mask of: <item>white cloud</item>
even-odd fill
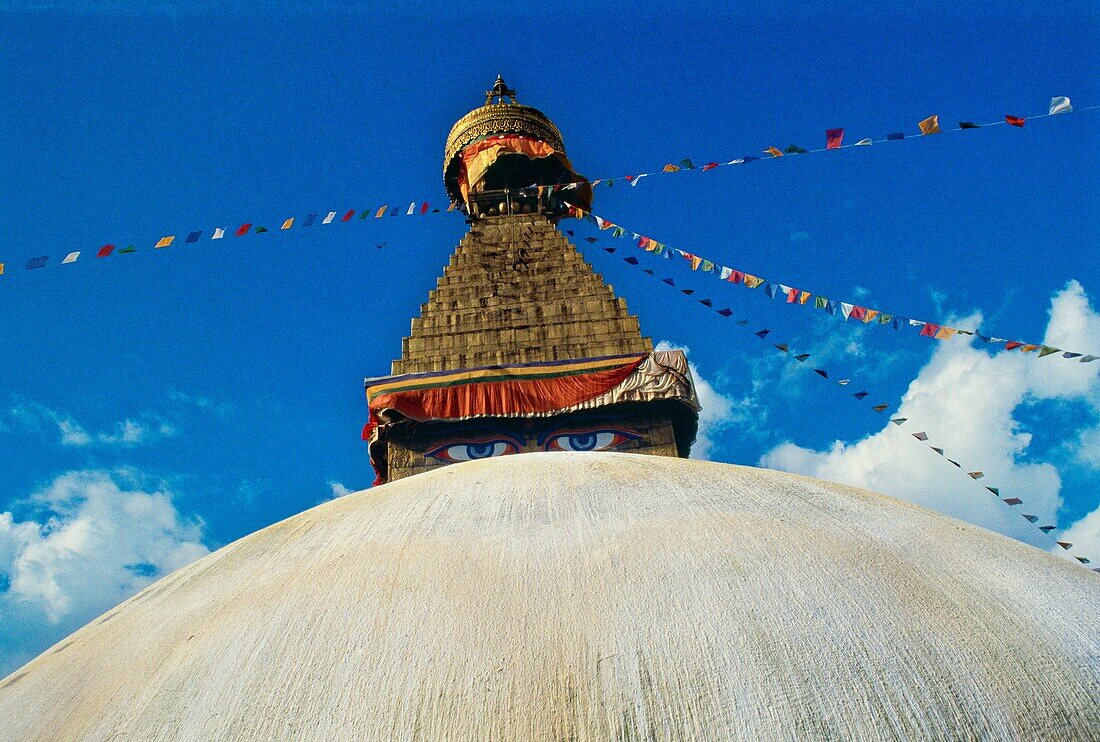
[[[42,649],[158,578],[209,553],[202,541],[202,521],[182,516],[173,506],[173,494],[162,486],[150,487],[139,473],[132,470],[89,470],[64,473],[24,501],[39,517],[18,521],[11,511],[0,513],[0,612],[5,618],[0,629],[0,676],[14,668],[12,664]]]
[[[354,490],[350,489],[340,482],[331,480],[327,482],[331,492],[331,497],[328,499],[336,499],[351,494]]]
[[[1073,543],[1073,552],[1093,559],[1093,568],[1100,559],[1100,506],[1098,508],[1079,520],[1059,535],[1059,540]],[[1055,550],[1060,551],[1060,547],[1055,547]]]
[[[1061,500],[1061,478],[1053,464],[1024,460],[1033,438],[1019,419],[1019,412],[1036,401],[1053,399],[1085,403],[1092,411],[1092,419],[1077,437],[1074,451],[1080,460],[1100,462],[1100,429],[1094,426],[1100,414],[1100,363],[1087,365],[1051,357],[1043,360],[1017,353],[990,353],[958,338],[937,344],[931,358],[910,385],[895,415],[907,418],[968,470],[984,470],[985,481],[1025,500],[1021,508],[1049,523],[1055,523]],[[1039,545],[1049,546],[1025,520],[991,496],[959,477],[941,457],[905,438],[911,434],[888,423],[880,431],[855,442],[836,441],[824,450],[808,449],[787,441],[763,455],[761,465],[862,487],[900,497]],[[1092,310],[1082,287],[1074,280],[1053,297],[1045,343],[1083,352],[1100,347],[1100,316]],[[961,326],[977,325],[979,316],[958,320]],[[1082,520],[1079,528],[1091,527]]]
[[[51,409],[34,401],[19,399],[9,412],[9,417],[23,429],[49,438],[56,434],[59,445],[74,447],[82,447],[94,444],[129,447],[176,435],[178,429],[151,412],[142,413],[137,420],[129,418],[114,424],[109,432],[91,433],[71,416]]]
[[[691,458],[705,460],[709,459],[715,448],[717,436],[732,425],[749,420],[756,412],[755,396],[747,396],[738,400],[717,391],[710,381],[703,376],[696,365],[689,360],[689,367],[694,380],[696,393],[700,405],[699,424],[695,442],[691,451]],[[656,350],[683,350],[686,356],[690,354],[689,348],[661,340],[656,346]]]

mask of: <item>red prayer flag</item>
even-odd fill
[[[717,162],[710,162],[703,166],[702,170],[705,171],[715,168],[720,164]]]
[[[926,323],[922,328],[919,334],[922,336],[930,337],[934,337],[940,328],[940,326],[935,324],[930,323]]]
[[[430,206],[429,202],[423,202],[420,209],[420,215],[427,214]]]
[[[727,281],[735,284],[740,283],[743,279],[744,275],[741,271],[732,270],[730,274],[727,278]]]
[[[844,128],[838,128],[834,129],[830,129],[826,131],[827,142],[826,149],[835,149],[840,148],[843,140],[844,132]]]
[[[1025,123],[1025,119],[1023,118],[1010,115],[1006,115],[1005,120],[1008,124],[1019,127],[1023,127]]]
[[[858,320],[862,320],[866,318],[867,309],[862,307],[857,306],[853,306],[852,310],[849,316],[851,319]]]
[[[111,244],[108,244],[101,247],[97,253],[96,257],[101,258],[109,256],[115,248],[115,246]]]
[[[347,222],[351,220],[355,214],[355,210],[349,210],[342,218],[342,222]]]
[[[799,290],[793,288],[788,290],[787,294],[786,303],[795,303],[799,294]]]
[[[1013,350],[1022,346],[1024,343],[1013,341],[1009,341],[1005,343],[1005,350]]]
[[[235,233],[235,236],[242,236],[246,235],[249,231],[253,223],[245,223],[238,228]]]

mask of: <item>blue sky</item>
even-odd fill
[[[452,122],[480,101],[497,73],[560,125],[574,166],[591,178],[660,169],[664,162],[725,160],[772,145],[822,146],[825,128],[845,127],[847,141],[905,130],[934,113],[946,124],[1043,113],[1053,95],[1069,95],[1078,109],[1100,103],[1100,12],[1090,3],[892,5],[751,3],[727,12],[614,3],[599,11],[563,5],[475,3],[425,5],[0,2],[0,188],[0,262],[0,471],[0,675],[153,579],[201,554],[373,479],[359,431],[366,418],[362,377],[383,374],[466,225],[456,213],[276,231],[286,217],[424,200],[442,204],[441,147]],[[594,212],[672,245],[797,286],[921,319],[976,318],[993,334],[1041,341],[1046,335],[1100,354],[1100,266],[1094,254],[1100,218],[1100,110],[1038,121],[708,172],[648,178],[636,188],[599,189]],[[1100,554],[1100,502],[1100,390],[1094,365],[989,356],[987,350],[842,323],[815,312],[768,303],[742,289],[688,277],[707,292],[868,386],[892,406],[914,410],[955,447]],[[766,354],[754,337],[655,284],[622,261],[582,242],[583,253],[627,301],[653,340],[686,347],[706,388],[709,458],[733,463],[770,465],[869,486],[1050,548],[1003,506],[994,503],[834,389]],[[272,233],[183,245],[183,234],[260,223]],[[100,244],[133,242],[137,253],[90,260]],[[50,254],[52,267],[27,273],[21,263]],[[180,235],[171,249],[151,249],[164,234]],[[55,265],[73,249],[85,253],[75,265]]]

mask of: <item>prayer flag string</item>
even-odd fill
[[[786,304],[814,308],[833,316],[840,316],[845,321],[856,321],[900,330],[911,328],[920,336],[938,340],[946,340],[957,336],[974,336],[988,345],[999,345],[1006,351],[1018,351],[1024,354],[1034,353],[1035,358],[1056,356],[1064,360],[1086,363],[1100,360],[1100,355],[1065,350],[1040,343],[1030,343],[984,334],[978,329],[964,329],[907,317],[830,298],[741,270],[728,267],[710,259],[665,244],[596,215],[571,206],[569,215],[595,223],[600,230],[610,230],[612,237],[633,239],[639,249],[667,257],[674,254],[686,260],[691,271],[715,274],[719,281],[752,289],[764,289],[756,294],[771,300],[778,299]]]
[[[1021,117],[1007,114],[1001,119],[979,125],[970,121],[959,121],[955,128],[942,128],[938,115],[932,115],[917,124],[918,132],[892,132],[880,138],[866,137],[849,144],[843,144],[845,130],[841,128],[827,129],[824,134],[825,146],[817,148],[806,148],[793,143],[784,150],[772,145],[732,159],[712,160],[699,167],[691,158],[683,158],[678,164],[668,163],[659,171],[592,179],[552,186],[553,191],[570,190],[587,184],[593,188],[603,185],[611,188],[616,180],[628,182],[632,187],[637,186],[640,179],[648,176],[690,171],[707,172],[720,167],[737,166],[759,161],[776,159],[789,155],[804,155],[869,146],[878,143],[898,141],[937,134],[953,133],[1002,125],[1010,125],[1022,128],[1026,122],[1074,112],[1081,112],[1100,109],[1100,105],[1078,108],[1072,106],[1068,97],[1059,96],[1052,98],[1047,113]],[[519,191],[528,193],[541,187],[533,184]],[[505,190],[487,190],[482,193],[505,193]]]
[[[694,298],[695,303],[708,309],[727,319],[733,319],[734,323],[750,332],[760,340],[768,343],[778,352],[791,361],[806,368],[823,381],[844,389],[848,397],[864,404],[869,397],[875,402],[870,391],[853,384],[853,379],[836,374],[811,362],[813,354],[795,352],[787,342],[776,343],[771,328],[752,329],[748,319],[735,319],[733,309],[722,306],[709,297],[695,298],[696,290],[676,285],[672,277],[661,277],[651,268],[642,268],[643,272],[659,282],[685,296]],[[985,477],[985,472],[979,469],[970,470],[960,462],[952,458],[944,448],[933,445],[927,433],[907,418],[891,417],[889,422],[908,433],[908,437],[923,444],[974,483]],[[1003,496],[1000,488],[984,484],[977,484],[1027,521],[1045,536],[1067,553],[1074,547],[1070,542],[1059,540],[1051,535],[1058,527],[1050,524],[1038,525],[1040,518],[1017,506],[1025,505],[1020,497]],[[887,403],[877,401],[869,407],[875,414],[884,414],[891,406]],[[635,267],[641,264],[633,255],[622,258],[623,262]],[[1084,565],[1090,564],[1092,560],[1071,552],[1073,559]],[[603,251],[613,254],[623,248],[605,247]],[[598,243],[599,237],[584,238],[590,244]],[[850,392],[850,388],[858,388],[857,392]],[[1091,568],[1099,573],[1100,568]]]

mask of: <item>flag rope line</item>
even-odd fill
[[[924,120],[920,125],[935,119],[934,129],[913,134],[897,132],[878,139],[868,137],[856,142],[807,150],[793,143],[784,150],[771,146],[760,151],[761,156],[747,154],[728,161],[710,161],[701,166],[695,165],[691,158],[685,158],[678,164],[667,163],[661,171],[644,172],[634,175],[622,175],[605,178],[585,179],[572,183],[540,186],[536,184],[519,189],[497,189],[477,191],[484,194],[534,192],[541,188],[549,188],[556,192],[562,190],[570,190],[586,184],[594,188],[602,184],[612,188],[615,180],[626,180],[633,188],[641,178],[686,171],[699,171],[703,172],[721,167],[741,165],[759,161],[777,159],[787,155],[816,154],[829,151],[850,149],[880,143],[916,139],[934,134],[949,133],[993,127],[999,125],[1013,125],[1022,128],[1025,122],[1057,116],[1100,109],[1100,105],[1076,108],[1070,107],[1056,111],[1052,101],[1051,112],[1022,117],[1006,115],[1004,119],[982,124],[962,122],[956,128],[940,129],[937,114]],[[827,139],[830,131],[839,131],[842,140],[844,129],[826,131]]]
[[[1005,351],[1018,350],[1025,354],[1038,351],[1034,358],[1041,358],[1056,354],[1063,359],[1086,363],[1100,360],[1100,355],[1069,351],[1039,343],[1029,343],[983,334],[978,329],[970,330],[911,318],[825,297],[806,290],[796,288],[744,271],[733,269],[699,255],[675,248],[576,207],[570,207],[570,215],[595,224],[601,230],[610,230],[613,237],[634,239],[639,249],[668,258],[673,252],[690,262],[690,270],[714,274],[723,282],[755,289],[763,287],[763,295],[770,299],[783,295],[786,304],[820,309],[833,316],[840,314],[845,321],[852,319],[868,324],[891,326],[897,331],[905,327],[917,328],[920,336],[938,340],[947,340],[957,335],[974,336],[990,345],[1002,345]]]
[[[295,216],[284,218],[279,227],[270,229],[260,224],[252,222],[244,222],[235,230],[227,231],[227,227],[215,227],[211,230],[198,230],[177,233],[186,237],[181,241],[185,244],[197,243],[207,234],[211,234],[205,241],[290,230],[296,226],[304,228],[319,224],[345,223],[372,218],[437,214],[456,210],[458,204],[452,203],[446,209],[432,208],[430,202],[414,202],[406,208],[386,204],[375,209],[338,211],[330,211],[318,221],[319,213],[310,213],[299,221]],[[116,244],[109,243],[97,248],[94,259],[103,259],[115,254],[138,253],[139,249],[134,242],[119,249]],[[28,259],[25,270],[46,268],[50,259],[48,255]],[[177,234],[169,234],[161,237],[153,244],[153,248],[162,249],[177,244]],[[57,265],[66,265],[76,263],[84,251],[77,250],[68,253]],[[5,274],[5,263],[0,261],[0,277]]]
[[[1016,507],[1025,503],[1020,497],[1003,497],[1000,488],[978,484],[985,490],[1026,520],[1065,552],[1070,552],[1073,546],[1070,542],[1058,540],[1052,533],[1058,529],[1056,525],[1036,525],[1039,521],[1038,516],[1027,513]],[[975,483],[985,476],[982,470],[966,471],[961,463],[949,457],[945,449],[933,445],[925,431],[921,430],[914,432],[914,427],[907,418],[893,417],[890,422],[905,432],[913,439],[923,444],[959,471],[965,473],[968,479]],[[848,387],[853,380],[847,377],[831,380],[826,369],[807,366],[807,362],[813,355],[809,353],[795,353],[788,343],[773,343],[772,347],[788,359],[811,370],[813,374],[828,383],[841,387]],[[647,275],[686,296],[691,297],[696,290],[677,286],[672,278],[659,278],[653,269],[641,268]],[[733,317],[733,311],[728,307],[719,308],[710,297],[695,299],[696,303],[728,319]],[[754,331],[749,328],[750,321],[746,319],[734,319],[735,324],[746,329],[762,341],[767,342],[772,331],[767,327]],[[861,403],[872,394],[868,390],[863,389],[847,396]],[[881,403],[870,406],[873,412],[882,414],[889,408],[889,404]],[[639,260],[632,256],[620,258],[626,263],[635,267],[639,266]],[[1073,553],[1068,554],[1084,565],[1091,564],[1090,559]],[[603,251],[613,254],[621,248],[603,247]],[[1100,574],[1100,567],[1092,569]]]

